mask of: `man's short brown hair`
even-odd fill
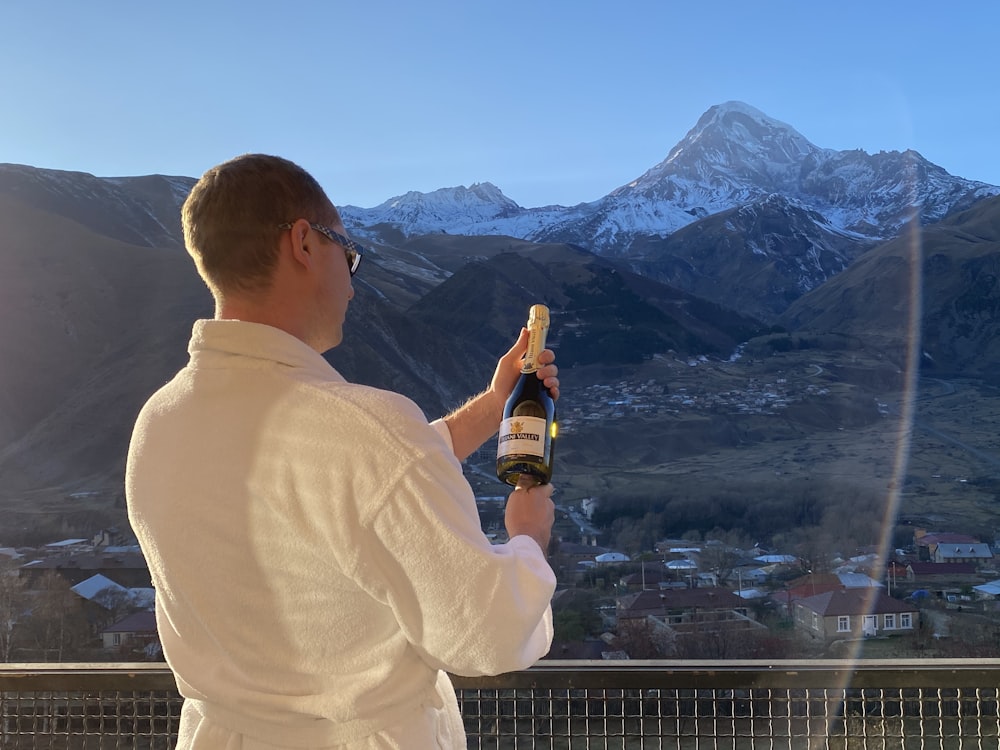
[[[245,154],[209,169],[194,186],[182,207],[182,222],[186,248],[194,260],[201,275],[213,293],[236,291],[259,291],[268,287],[277,258],[281,230],[279,225],[302,218],[319,223],[341,223],[336,210],[316,180],[301,167],[281,157],[259,154]]]

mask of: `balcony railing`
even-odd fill
[[[492,748],[738,750],[991,750],[1000,749],[1000,659],[981,660],[815,661],[752,662],[547,661],[527,671],[486,678],[454,678],[472,748]],[[174,747],[181,703],[171,673],[161,664],[0,664],[0,746],[5,750],[160,750]]]

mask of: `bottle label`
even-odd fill
[[[527,327],[529,332],[529,339],[521,371],[525,373],[533,373],[539,369],[538,356],[545,347],[549,324],[548,309],[542,305],[534,305],[531,309]]]
[[[501,423],[498,444],[498,458],[510,455],[529,455],[544,458],[547,424],[544,418],[520,416],[505,418]]]

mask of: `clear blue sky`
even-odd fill
[[[410,190],[423,191],[489,180],[524,207],[596,200],[660,162],[711,105],[739,99],[792,126],[817,146],[836,149],[915,150],[955,175],[1000,185],[1000,96],[997,92],[999,3],[868,0],[721,1],[625,0],[476,0],[283,2],[3,0],[0,17],[0,161],[113,176],[161,173],[197,177],[207,168],[240,152],[263,151],[293,158],[315,174],[335,202],[369,207]]]

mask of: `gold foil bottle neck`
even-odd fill
[[[536,371],[540,366],[538,356],[545,347],[549,324],[549,310],[545,305],[537,304],[530,307],[527,327],[529,335],[528,345],[522,369],[522,373],[530,373]]]
[[[527,327],[530,329],[537,326],[545,328],[549,328],[549,310],[547,306],[540,304],[536,304],[531,306],[529,311],[529,315]]]

